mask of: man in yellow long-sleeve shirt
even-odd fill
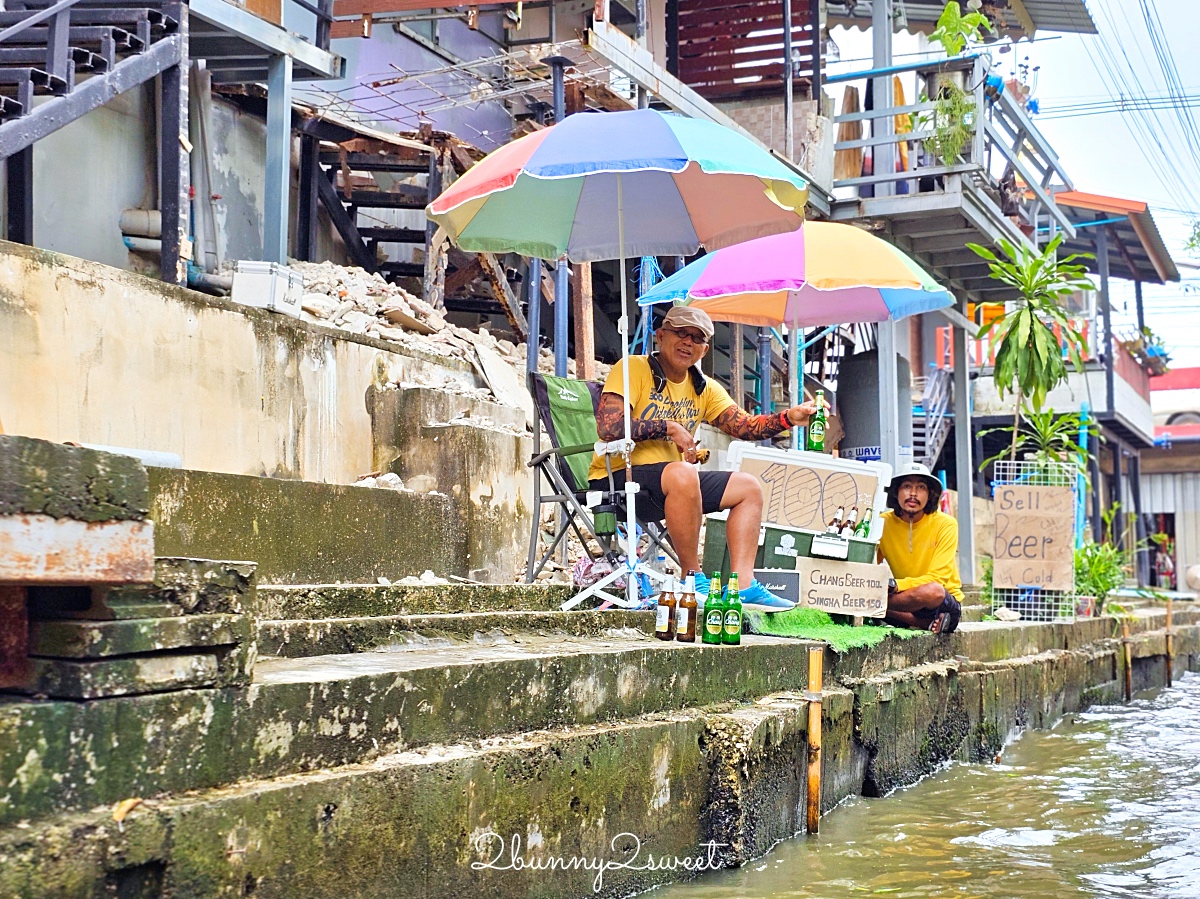
[[[958,537],[957,521],[937,509],[943,486],[922,464],[908,464],[894,477],[888,488],[888,511],[882,515],[884,525],[879,547],[895,578],[895,590],[889,594],[886,620],[893,625],[931,630],[936,633],[951,633],[957,628],[961,615],[962,589],[956,561]]]

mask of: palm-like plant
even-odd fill
[[[1081,474],[1087,479],[1088,462],[1096,456],[1083,448],[1078,441],[1081,431],[1087,431],[1090,446],[1103,440],[1096,420],[1089,418],[1085,420],[1081,412],[1056,413],[1053,409],[1037,411],[1026,405],[1021,412],[1021,422],[1014,437],[1017,451],[1031,454],[1036,465],[1047,467],[1055,462],[1073,462]],[[1011,448],[987,459],[980,463],[980,470],[1012,453]],[[1013,426],[989,429],[980,433],[980,437],[993,433],[1012,433]]]
[[[1028,398],[1035,412],[1042,411],[1048,393],[1069,377],[1062,352],[1063,346],[1076,371],[1084,368],[1080,351],[1085,339],[1074,327],[1060,303],[1061,299],[1077,290],[1096,288],[1077,259],[1091,258],[1090,254],[1072,254],[1059,261],[1056,253],[1064,237],[1059,233],[1040,252],[1024,244],[1018,247],[1005,239],[998,243],[1005,259],[986,247],[971,243],[966,246],[988,262],[991,277],[1015,288],[1021,297],[1016,307],[979,331],[979,337],[990,331],[996,346],[993,379],[1000,397],[1015,390],[1017,399],[1011,454],[1015,458],[1022,398]],[[1059,328],[1062,344],[1054,332],[1055,325]]]

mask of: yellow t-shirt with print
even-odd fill
[[[960,576],[957,568],[958,522],[954,517],[938,511],[926,514],[916,524],[911,525],[889,510],[881,514],[884,523],[879,549],[897,583],[897,589],[903,591],[926,583],[937,582],[962,603],[963,597]]]
[[[647,356],[628,357],[630,390],[629,400],[634,420],[654,420],[677,421],[693,433],[701,421],[710,423],[735,404],[725,389],[709,377],[702,395],[696,394],[690,374],[679,384],[666,379],[662,393],[654,391],[654,376]],[[644,440],[636,444],[631,460],[633,465],[639,465],[682,460],[682,454],[671,440]],[[604,392],[624,395],[622,366],[618,364],[612,368],[604,386]],[[603,458],[594,455],[588,474],[589,481],[606,478],[607,472]],[[614,460],[614,470],[623,463]]]

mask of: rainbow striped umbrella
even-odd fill
[[[664,302],[684,303],[704,310],[715,320],[758,326],[786,325],[799,328],[848,323],[893,320],[954,305],[953,296],[901,250],[865,231],[847,224],[808,221],[797,231],[753,240],[713,252],[693,262],[655,286],[638,300],[641,306]]]
[[[802,223],[807,181],[739,133],[711,122],[643,109],[612,113],[574,115],[557,124],[503,146],[475,165],[428,206],[426,215],[443,227],[460,248],[474,252],[512,252],[545,259],[567,258],[580,262],[648,255],[692,255],[702,247],[712,250],[754,238],[794,230]]]

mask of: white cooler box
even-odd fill
[[[302,275],[286,266],[275,263],[255,261],[238,261],[233,281],[232,300],[245,305],[267,309],[299,318],[304,291]]]

